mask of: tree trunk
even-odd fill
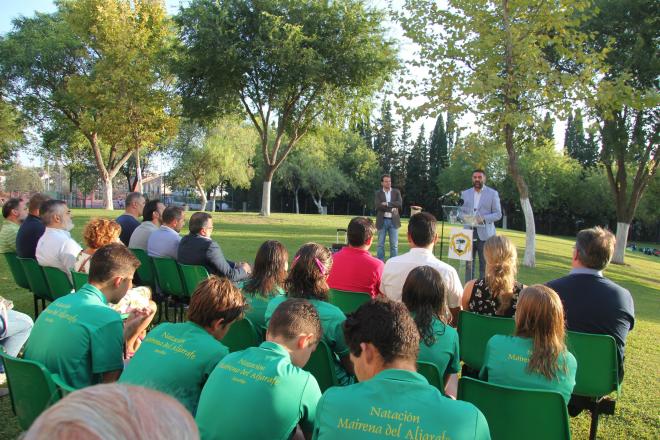
[[[139,147],[135,149],[136,173],[137,185],[136,183],[134,191],[138,192],[142,194],[143,192],[142,172],[140,159],[139,148]]]
[[[264,178],[262,190],[262,200],[260,214],[262,216],[269,216],[271,212],[270,200],[271,192],[271,188],[272,180],[275,169],[275,167],[266,165],[264,173]]]
[[[314,203],[317,208],[319,214],[323,214],[322,197],[320,194],[317,201],[313,193],[312,193],[310,194]]]
[[[612,263],[617,264],[624,264],[625,251],[627,243],[627,239],[630,226],[630,223],[621,222],[617,222],[616,238],[616,242]]]
[[[217,186],[216,186],[213,191],[213,193],[211,199],[211,208],[212,212],[215,212],[216,210],[217,189]]]
[[[300,214],[299,203],[299,187],[296,187],[294,191],[295,205],[295,210],[296,214]]]
[[[109,176],[105,176],[102,180],[103,194],[103,203],[104,209],[109,210],[114,210],[113,201],[113,187],[112,180]]]
[[[206,207],[208,199],[207,198],[206,192],[203,187],[203,186],[199,180],[195,181],[198,192],[201,198],[201,211],[207,211]]]

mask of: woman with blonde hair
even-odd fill
[[[506,236],[496,235],[487,240],[484,245],[484,254],[486,262],[486,278],[473,280],[466,283],[462,298],[462,306],[463,310],[485,315],[494,316],[512,317],[515,313],[519,295],[524,285],[516,281],[517,269],[517,252],[515,246]]]
[[[83,239],[87,247],[80,252],[74,265],[74,271],[88,274],[91,258],[98,249],[110,243],[120,243],[119,237],[121,232],[121,227],[116,221],[102,218],[92,218],[85,226],[83,232]],[[138,348],[146,333],[146,329],[154,318],[157,307],[155,302],[151,301],[151,292],[149,288],[144,286],[130,288],[125,296],[116,304],[110,306],[121,314],[129,313],[133,309],[151,308],[152,313],[146,316],[133,336],[127,339],[125,358],[130,359]]]
[[[351,375],[353,370],[349,355],[349,349],[345,341],[342,325],[347,318],[338,307],[329,303],[329,288],[327,280],[333,262],[331,252],[325,247],[316,243],[305,243],[297,252],[294,258],[285,283],[286,296],[277,296],[269,301],[264,318],[267,324],[278,305],[290,298],[301,298],[309,300],[316,308],[320,318],[323,332],[322,338],[335,356],[337,377],[340,385],[347,385],[353,382]]]
[[[567,350],[565,343],[565,328],[563,307],[560,299],[556,292],[547,286],[537,284],[524,288],[521,293],[515,317],[515,329],[514,336],[495,335],[489,341],[485,350],[484,364],[479,375],[480,379],[500,385],[537,389],[544,389],[559,392],[568,405],[574,386],[577,364],[575,357]]]

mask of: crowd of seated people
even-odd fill
[[[456,373],[460,370],[460,348],[456,329],[458,312],[462,309],[486,315],[515,318],[514,335],[494,337],[488,342],[479,378],[499,385],[550,390],[561,394],[568,405],[575,382],[577,362],[565,345],[566,329],[615,336],[622,373],[626,338],[635,323],[631,293],[601,275],[613,254],[614,236],[600,227],[580,231],[573,254],[571,275],[542,285],[524,286],[516,280],[516,249],[507,237],[496,235],[485,242],[486,272],[484,279],[470,281],[463,287],[454,268],[434,258],[432,250],[436,237],[436,219],[426,212],[414,215],[407,226],[411,252],[389,260],[384,267],[365,263],[369,281],[361,291],[375,296],[349,315],[330,302],[330,278],[341,284],[341,276],[352,271],[348,265],[333,273],[335,261],[356,261],[367,254],[374,228],[365,218],[351,220],[348,252],[334,254],[318,243],[306,243],[297,250],[289,267],[287,248],[278,241],[268,240],[258,249],[254,264],[227,261],[217,242],[212,239],[213,221],[208,213],[194,213],[188,221],[190,233],[182,238],[178,235],[185,222],[182,209],[148,202],[149,222],[138,244],[155,256],[154,247],[182,263],[206,266],[211,276],[199,284],[191,296],[186,323],[161,323],[144,334],[155,314],[153,302],[125,307],[129,317],[123,320],[116,308],[130,291],[139,261],[120,240],[123,229],[117,220],[93,219],[84,227],[84,249],[69,235],[74,223],[65,202],[32,197],[39,202],[39,217],[33,214],[32,198],[27,206],[31,216],[46,226],[37,241],[20,234],[23,222],[16,235],[16,249],[35,241],[35,254],[40,264],[89,273],[89,282],[80,289],[51,303],[35,322],[24,348],[24,358],[39,362],[78,391],[46,411],[30,430],[27,438],[43,438],[49,426],[57,424],[63,438],[69,431],[98,429],[91,414],[87,426],[74,407],[84,401],[114,395],[124,398],[143,387],[154,391],[143,394],[145,406],[148,398],[159,399],[163,405],[186,414],[186,423],[196,420],[179,438],[320,438],[365,438],[364,434],[385,431],[387,414],[403,414],[400,436],[422,432],[457,439],[489,439],[488,424],[482,413],[471,404],[455,400]],[[321,341],[329,347],[339,385],[322,393],[314,376],[302,370]],[[245,316],[264,332],[262,344],[232,354],[222,341],[234,323]],[[442,393],[415,370],[417,360],[436,365],[446,386]],[[139,218],[145,202],[133,197],[129,216]],[[6,332],[13,325],[5,310],[0,316]],[[105,388],[95,385],[119,381],[121,385]],[[13,340],[22,344],[26,335],[22,334]],[[106,411],[91,405],[88,411]],[[173,398],[157,397],[160,392]]]

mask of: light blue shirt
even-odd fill
[[[153,232],[149,237],[147,244],[147,252],[149,256],[154,257],[169,258],[176,259],[179,244],[181,237],[178,232],[167,226],[161,225],[159,229]]]
[[[600,277],[603,277],[603,272],[595,269],[587,268],[573,268],[570,273],[571,275],[580,274],[585,274],[592,275]]]

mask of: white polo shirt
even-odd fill
[[[70,269],[74,268],[77,257],[83,248],[73,239],[68,231],[61,229],[46,227],[44,233],[38,241],[36,249],[36,259],[41,266],[55,267],[63,271],[70,277]]]
[[[434,256],[431,250],[424,248],[412,248],[409,252],[389,259],[385,264],[381,280],[380,291],[389,298],[400,302],[402,298],[402,287],[410,271],[419,266],[430,266],[437,270],[440,274],[447,289],[447,303],[449,308],[455,308],[460,307],[463,288],[456,270],[448,264],[441,261]]]

